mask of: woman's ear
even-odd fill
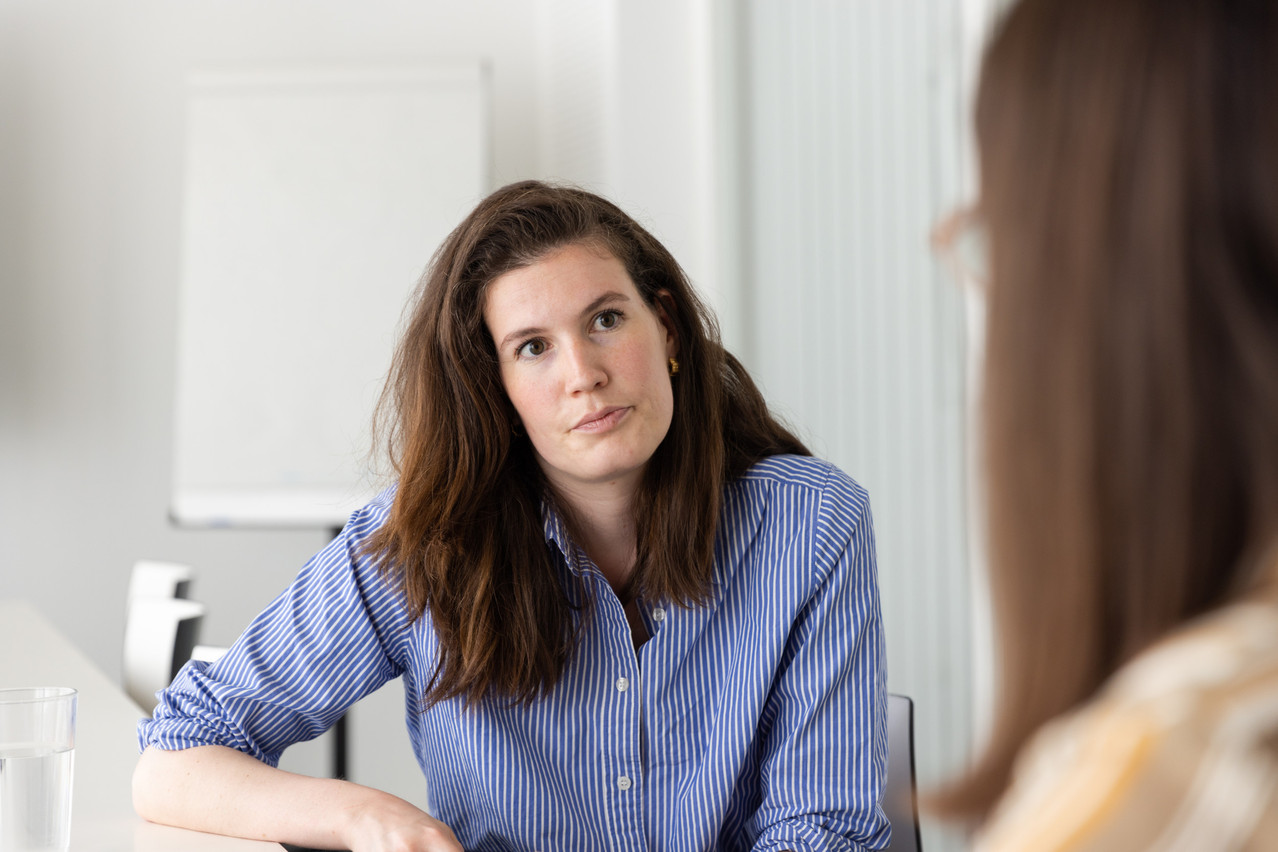
[[[679,346],[678,334],[672,318],[677,315],[675,302],[671,293],[665,289],[657,290],[654,306],[659,319],[664,327],[667,335],[666,348],[667,357],[673,357],[678,354]]]

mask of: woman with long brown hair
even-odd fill
[[[395,358],[380,411],[397,484],[360,512],[215,665],[188,664],[140,729],[144,752],[134,779],[137,808],[148,819],[212,831],[367,852],[384,849],[736,849],[879,848],[889,832],[879,804],[884,767],[884,666],[871,520],[866,493],[842,472],[816,459],[771,414],[744,368],[719,344],[713,320],[666,249],[618,207],[585,191],[526,181],[503,188],[484,200],[444,242],[427,272]],[[409,730],[433,808],[429,815],[392,796],[340,780],[304,779],[273,768],[285,746],[321,733],[354,701],[396,676],[404,679]]]
[[[1255,850],[1278,848],[1278,7],[1270,0],[1022,0],[1003,19],[985,55],[975,111],[981,181],[977,213],[988,247],[983,443],[990,569],[1000,658],[998,699],[989,741],[972,771],[935,800],[938,811],[983,820],[978,850]]]

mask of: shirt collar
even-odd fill
[[[569,534],[566,522],[558,509],[550,499],[542,499],[541,509],[546,541],[554,544],[563,557],[564,562],[571,571],[580,575],[584,567],[585,558]]]

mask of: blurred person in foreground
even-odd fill
[[[987,322],[982,418],[989,557],[999,659],[998,695],[990,738],[970,773],[934,797],[933,811],[980,821],[975,848],[982,852],[1278,849],[1278,4],[1270,0],[1023,0],[1000,23],[985,57],[975,105],[981,192],[968,222],[985,231]]]
[[[134,780],[135,805],[147,819],[209,831],[363,852],[421,850],[858,850],[883,848],[890,830],[879,804],[885,763],[885,675],[872,525],[867,494],[841,470],[815,458],[774,416],[742,365],[720,345],[714,320],[665,246],[609,201],[574,188],[525,181],[499,190],[480,203],[446,240],[426,273],[398,350],[383,403],[398,483],[360,512],[214,665],[188,663],[139,729],[143,752]],[[346,780],[308,778],[275,769],[284,748],[325,731],[357,699],[397,677],[404,683],[408,729],[432,809],[429,814],[394,796]]]

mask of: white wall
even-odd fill
[[[718,230],[720,190],[712,168],[722,128],[716,125],[715,100],[716,44],[711,22],[713,0],[543,0],[540,35],[542,72],[542,168],[546,175],[571,180],[610,197],[663,241],[722,318],[739,316],[740,291],[736,280],[725,272],[724,253],[736,250],[722,245]]]

